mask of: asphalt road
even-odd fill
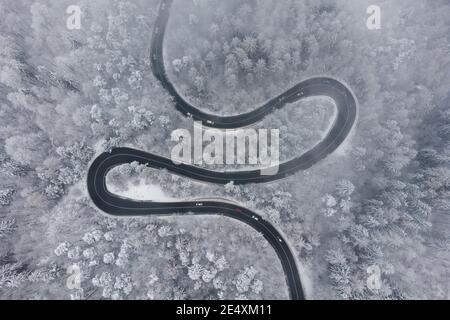
[[[335,101],[337,112],[333,124],[323,140],[307,152],[291,160],[280,164],[277,175],[262,175],[260,170],[229,172],[217,172],[185,164],[175,165],[171,159],[142,151],[128,148],[116,148],[110,152],[101,154],[90,166],[87,180],[89,193],[96,206],[107,214],[118,216],[176,215],[184,214],[205,215],[217,214],[229,217],[245,223],[261,233],[274,249],[280,259],[285,275],[291,299],[305,299],[298,269],[294,255],[287,241],[273,225],[251,210],[229,202],[204,199],[193,201],[161,202],[139,201],[120,197],[109,192],[106,185],[106,175],[114,167],[136,161],[156,169],[166,169],[172,173],[209,183],[226,184],[232,181],[236,184],[244,184],[268,182],[284,178],[299,171],[308,169],[335,151],[345,140],[354,126],[357,116],[357,100],[347,86],[335,79],[327,77],[318,77],[305,80],[251,112],[234,116],[218,116],[203,112],[186,101],[177,91],[168,78],[165,69],[163,55],[163,45],[164,35],[170,13],[170,8],[173,0],[162,0],[152,39],[151,57],[152,61],[152,71],[171,96],[177,109],[187,116],[193,117],[197,121],[203,121],[204,125],[217,128],[238,128],[254,124],[276,109],[280,109],[287,104],[309,97],[318,96],[327,96]]]

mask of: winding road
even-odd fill
[[[206,113],[187,102],[177,91],[166,74],[163,56],[163,42],[173,0],[162,0],[153,35],[151,51],[152,69],[154,75],[173,98],[177,110],[211,127],[226,129],[240,128],[254,124],[276,109],[280,109],[287,104],[309,97],[318,96],[326,96],[332,98],[336,104],[337,112],[333,124],[324,139],[307,152],[291,160],[280,164],[277,175],[263,175],[260,170],[228,172],[217,172],[186,164],[175,165],[171,159],[143,151],[127,148],[117,148],[102,154],[93,161],[88,172],[87,183],[88,191],[92,200],[98,208],[108,214],[116,216],[177,215],[183,214],[208,215],[214,214],[226,216],[243,222],[262,234],[274,249],[280,259],[285,275],[291,299],[305,299],[298,268],[293,252],[288,243],[279,231],[269,222],[253,211],[230,202],[207,199],[200,199],[193,201],[162,202],[138,201],[123,198],[109,192],[106,183],[106,176],[111,169],[119,165],[135,162],[157,169],[166,169],[172,173],[209,183],[226,184],[232,181],[236,184],[263,183],[281,179],[300,171],[308,169],[332,153],[346,140],[356,121],[358,109],[356,98],[348,87],[338,80],[328,77],[320,77],[308,79],[296,85],[285,92],[250,112],[234,116],[219,116]]]

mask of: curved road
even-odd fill
[[[238,128],[254,124],[262,119],[268,114],[288,104],[307,97],[318,96],[328,96],[335,101],[337,112],[333,125],[323,140],[307,152],[294,159],[280,164],[277,175],[262,175],[260,170],[229,172],[216,172],[185,164],[175,165],[171,159],[142,151],[128,148],[118,148],[100,155],[90,166],[87,179],[89,194],[96,206],[106,213],[117,216],[169,215],[178,214],[204,215],[213,213],[229,217],[243,222],[260,232],[275,250],[281,262],[285,275],[291,299],[305,299],[294,254],[281,234],[273,225],[251,210],[228,202],[203,199],[195,201],[161,202],[137,201],[120,197],[109,192],[106,185],[106,176],[112,168],[135,161],[156,169],[166,169],[173,173],[201,181],[219,184],[226,184],[232,181],[236,184],[242,184],[266,182],[281,179],[301,170],[306,170],[335,151],[345,140],[351,131],[357,118],[357,100],[347,86],[335,79],[326,77],[311,78],[300,83],[251,112],[234,116],[218,116],[205,113],[188,103],[177,91],[168,78],[165,69],[163,55],[163,43],[165,30],[169,19],[171,5],[173,0],[162,0],[152,40],[151,56],[153,73],[172,97],[178,110],[187,116],[192,116],[195,120],[202,121],[209,126],[219,128]]]

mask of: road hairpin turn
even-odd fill
[[[273,225],[251,210],[228,202],[207,200],[166,202],[136,201],[122,198],[109,192],[106,185],[106,176],[111,169],[119,165],[135,162],[157,169],[166,169],[172,173],[210,183],[226,184],[232,181],[236,184],[263,183],[281,179],[300,171],[308,169],[335,151],[345,140],[354,126],[357,116],[357,100],[348,87],[338,80],[327,77],[318,77],[305,80],[251,112],[234,116],[219,116],[205,113],[189,103],[180,95],[167,77],[163,56],[163,42],[173,0],[162,0],[153,35],[151,51],[152,69],[154,75],[173,98],[176,108],[186,116],[192,116],[194,120],[202,121],[210,126],[223,129],[233,129],[255,124],[276,109],[304,98],[316,96],[326,96],[332,98],[336,104],[337,112],[333,124],[324,139],[307,152],[294,159],[280,164],[278,173],[274,175],[262,175],[260,170],[229,172],[216,172],[185,164],[175,165],[171,159],[142,151],[128,148],[117,148],[102,154],[94,160],[89,169],[87,180],[89,194],[96,206],[107,214],[118,216],[172,215],[188,213],[199,215],[215,214],[229,217],[243,222],[260,232],[275,250],[281,262],[285,275],[291,299],[305,299],[299,273],[294,254],[283,236]]]

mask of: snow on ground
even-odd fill
[[[311,271],[297,261],[298,265],[297,265],[301,276],[301,280],[302,286],[306,299],[310,299],[314,297],[314,292],[313,288],[314,288],[313,280],[311,276]]]
[[[146,184],[143,182],[139,182],[138,184],[134,184],[129,181],[124,189],[115,187],[114,185],[108,186],[108,188],[111,192],[120,196],[136,200],[145,201],[162,201],[160,202],[169,201],[176,201],[177,199],[167,196],[163,191],[159,185],[151,184]]]

